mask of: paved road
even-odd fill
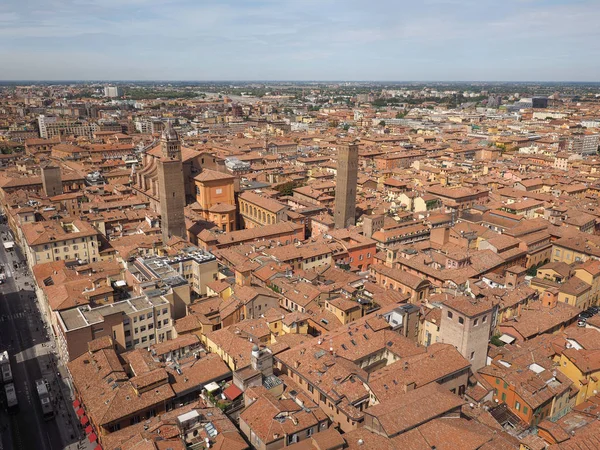
[[[50,350],[50,345],[35,301],[30,278],[26,275],[25,262],[22,269],[14,269],[14,262],[24,262],[18,247],[8,253],[0,241],[0,263],[4,264],[4,270],[8,277],[0,287],[0,349],[8,349],[11,357],[11,366],[20,409],[18,413],[7,417],[5,411],[0,412],[2,416],[0,423],[8,425],[8,429],[2,429],[2,439],[5,449],[26,450],[32,449],[47,450],[58,450],[63,449],[70,436],[65,439],[61,434],[62,420],[43,421],[35,387],[35,380],[44,377],[48,378],[48,370],[54,370],[55,357]],[[55,401],[60,402],[59,387],[55,382],[52,392]],[[0,233],[4,233],[8,230],[5,225],[0,225]],[[60,411],[61,404],[57,404],[56,409]],[[62,410],[66,408],[62,401]]]

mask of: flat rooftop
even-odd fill
[[[138,278],[142,283],[148,281],[159,279],[169,286],[177,286],[187,284],[187,282],[175,268],[179,264],[194,260],[193,261],[199,264],[216,261],[216,257],[211,253],[196,247],[188,247],[177,255],[170,257],[164,256],[160,257],[156,256],[145,258],[138,258],[132,263],[128,265],[130,272]]]
[[[64,324],[66,331],[71,331],[89,326],[94,324],[103,322],[105,317],[111,315],[120,313],[126,315],[130,315],[168,304],[168,301],[162,297],[157,297],[149,298],[145,296],[141,296],[93,308],[88,305],[63,311],[58,312],[60,318]]]

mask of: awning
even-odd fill
[[[507,344],[510,344],[512,343],[517,339],[507,334],[504,334],[499,337],[499,338],[501,341]]]
[[[243,392],[236,386],[232,384],[232,385],[225,389],[223,392],[226,398],[232,401],[239,397],[239,396],[243,394]]]
[[[91,443],[96,441],[97,440],[97,436],[96,434],[92,432],[93,433],[89,434],[88,439],[90,442]]]
[[[79,408],[77,411],[77,415],[79,416],[83,416],[85,413],[84,409],[83,408]]]
[[[88,425],[85,429],[85,433],[88,434],[92,433],[93,431],[93,429],[91,425]]]
[[[78,408],[80,407],[80,403],[79,400],[74,400],[73,403],[72,402],[74,408]]]
[[[211,393],[218,390],[219,389],[219,385],[215,382],[212,382],[204,386],[205,389],[210,393]]]
[[[89,423],[89,419],[84,415],[85,416],[81,417],[80,422],[82,425],[87,425],[85,424]]]
[[[102,445],[97,445],[94,450],[103,450],[101,446]]]

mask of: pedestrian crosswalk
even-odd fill
[[[1,315],[0,318],[0,322],[14,320],[22,318],[27,317],[27,313],[23,311],[19,312],[8,315]]]

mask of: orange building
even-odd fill
[[[348,259],[339,262],[348,264],[352,270],[356,270],[361,271],[369,269],[373,263],[375,254],[377,253],[376,241],[365,236],[353,230],[343,229],[339,229],[328,232],[330,236],[344,247],[348,255]]]
[[[493,389],[493,399],[498,403],[505,403],[510,410],[522,420],[530,426],[536,426],[546,418],[552,420],[562,416],[571,408],[571,381],[559,371],[549,369],[534,363],[527,366],[521,366],[512,361],[510,362],[499,360],[480,369],[479,373]]]
[[[236,209],[234,195],[234,176],[224,173],[215,171],[208,169],[204,169],[201,173],[194,178],[196,190],[196,199],[198,206],[196,210],[202,215],[205,220],[210,221],[214,223],[225,232],[236,231]]]

